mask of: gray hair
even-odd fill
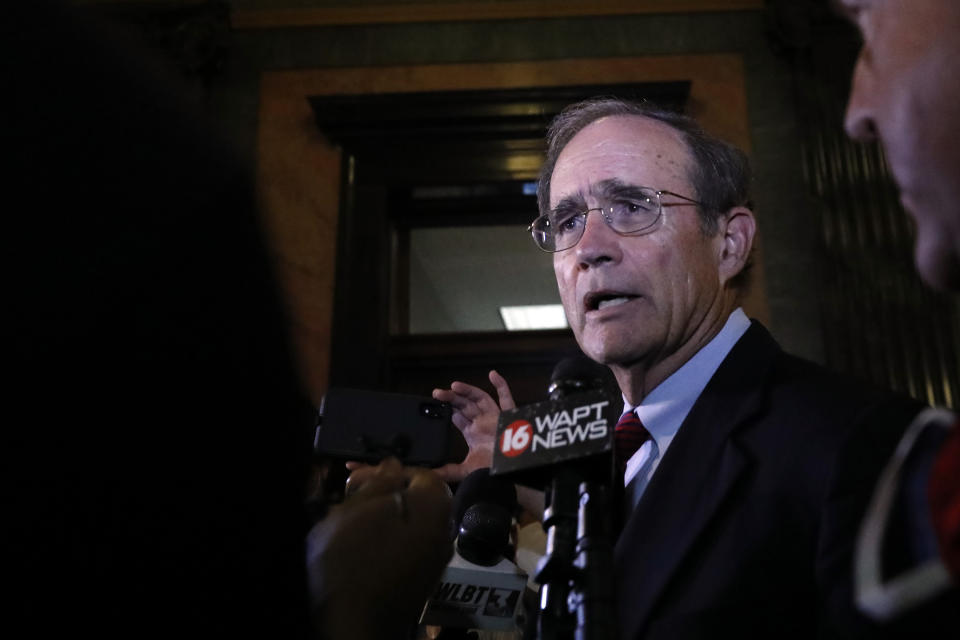
[[[693,160],[689,178],[696,192],[693,197],[704,205],[698,208],[703,232],[709,236],[717,233],[719,216],[737,206],[750,206],[751,168],[746,154],[736,147],[705,133],[696,121],[688,116],[658,107],[648,102],[636,102],[607,97],[586,100],[566,107],[551,123],[547,135],[548,151],[539,176],[537,194],[540,215],[549,213],[551,178],[558,156],[574,136],[591,123],[604,117],[621,115],[638,116],[662,122],[680,133],[687,145]]]

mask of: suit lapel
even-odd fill
[[[633,637],[646,625],[651,611],[676,569],[748,467],[749,461],[730,436],[762,407],[765,390],[762,382],[779,348],[765,329],[755,322],[726,358],[694,405],[667,451],[638,505],[626,522],[615,548],[618,610],[623,637]]]

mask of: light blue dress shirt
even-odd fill
[[[625,508],[628,513],[635,507],[667,449],[700,394],[733,347],[750,326],[750,322],[741,308],[737,308],[729,317],[720,332],[681,367],[647,394],[639,406],[633,407],[624,400],[623,412],[635,410],[641,421],[653,438],[645,442],[627,462],[624,475],[625,493]]]

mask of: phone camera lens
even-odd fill
[[[425,403],[420,406],[420,412],[422,416],[430,418],[436,418],[440,416],[440,412],[438,407],[432,404]]]

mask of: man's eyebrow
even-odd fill
[[[587,207],[585,199],[581,192],[577,192],[576,194],[569,195],[562,198],[552,210],[555,211],[567,211],[572,210],[581,211],[586,209]]]
[[[607,201],[619,198],[640,198],[643,194],[641,190],[648,187],[627,183],[617,178],[608,178],[590,186],[588,193],[596,198]],[[553,209],[555,211],[566,211],[571,210],[582,211],[588,208],[585,197],[581,190],[575,194],[569,195],[561,199]]]
[[[616,178],[603,180],[598,183],[591,189],[591,193],[602,199],[609,200],[626,197],[637,197],[645,187],[628,183]]]

